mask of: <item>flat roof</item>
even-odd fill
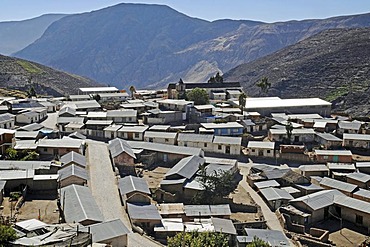
[[[255,148],[270,149],[274,149],[275,147],[275,142],[271,142],[257,141],[249,141],[247,147],[250,148]]]
[[[353,140],[370,141],[370,135],[368,134],[352,134],[344,133],[343,136],[343,140],[344,140],[348,139]]]
[[[88,93],[89,92],[105,92],[120,91],[115,87],[88,87],[84,88],[79,88],[80,91]]]
[[[261,189],[271,187],[278,187],[281,185],[275,180],[265,180],[267,181],[263,181],[254,183],[255,186],[259,189]]]
[[[280,108],[287,107],[285,108],[293,107],[297,107],[318,106],[329,106],[333,105],[330,102],[323,100],[319,98],[303,98],[287,99],[283,99],[276,97],[267,98],[261,97],[263,98],[246,98],[246,102],[245,107],[246,109],[267,108]],[[239,106],[238,101],[234,101],[238,104]]]
[[[337,155],[348,156],[352,156],[352,152],[349,150],[316,150],[314,151],[316,155]]]

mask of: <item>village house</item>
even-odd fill
[[[5,114],[0,114],[0,128],[3,129],[13,129],[15,125],[15,115],[8,113],[3,113]]]
[[[126,126],[127,125],[123,126],[117,131],[117,137],[127,140],[131,140],[142,141],[144,140],[144,132],[150,127],[148,126]]]
[[[64,126],[64,132],[67,133],[71,133],[75,132],[83,134],[86,134],[85,124],[81,122],[77,123],[73,122],[70,122]]]
[[[267,131],[268,127],[267,126],[267,122],[263,120],[259,119],[255,120],[251,119],[244,119],[246,120],[241,120],[240,122],[243,126],[244,127],[246,132],[248,133],[252,133],[264,131]]]
[[[106,112],[106,119],[108,120],[112,120],[114,124],[127,123],[136,123],[137,121],[137,111],[135,110],[112,110]]]
[[[56,103],[51,102],[47,100],[45,100],[39,99],[39,103],[46,108],[48,113],[50,113],[55,112],[57,108]]]
[[[175,145],[177,140],[177,132],[168,132],[150,131],[145,131],[144,137],[144,141],[148,142],[159,143]]]
[[[275,142],[271,142],[255,141],[249,141],[247,147],[248,155],[253,156],[274,157],[275,155]]]
[[[85,101],[81,101],[65,102],[65,106],[68,106],[75,109],[77,111],[84,111],[88,112],[93,111],[100,111],[101,109],[101,105],[95,100],[83,100]]]
[[[192,147],[199,148],[203,149],[206,152],[213,152],[213,140],[214,136],[212,135],[203,134],[183,133],[179,133],[177,138],[178,146]]]
[[[115,87],[87,87],[85,88],[79,88],[79,93],[86,95],[93,94],[110,93],[119,93],[119,90]]]
[[[338,123],[338,127],[336,131],[337,134],[341,136],[345,133],[354,134],[359,134],[361,130],[362,126],[362,123],[358,121],[351,121],[353,122],[345,121],[339,121]]]
[[[220,204],[216,205],[184,205],[185,218],[184,221],[190,221],[195,219],[196,218],[200,219],[203,218],[208,218],[215,217],[225,219],[230,219],[231,213],[230,207],[229,204]]]
[[[342,139],[339,138],[329,133],[316,133],[316,137],[315,138],[316,142],[323,146],[326,149],[334,149],[342,146]]]
[[[204,157],[204,153],[202,149],[198,148],[190,147],[186,147],[170,145],[158,143],[143,142],[133,141],[128,141],[129,146],[133,149],[144,150],[138,155],[141,158],[137,161],[149,166],[155,163],[162,163],[167,166],[171,166],[173,165],[183,158],[194,155],[197,156]]]
[[[100,98],[99,102],[105,103],[108,102],[122,102],[128,99],[129,98],[129,94],[126,92],[116,92],[114,93],[99,93]],[[93,95],[89,96],[92,98]]]
[[[60,210],[61,218],[67,223],[79,223],[85,226],[90,225],[97,223],[103,222],[104,218],[89,188],[84,186],[76,185],[73,184],[68,186],[61,189],[60,198],[61,201],[60,206]]]
[[[3,155],[5,154],[6,149],[8,149],[10,147],[14,147],[15,143],[15,132],[14,130],[4,129],[0,129],[0,154]]]
[[[314,150],[314,160],[318,163],[334,162],[345,163],[351,163],[352,161],[352,152],[348,150]]]
[[[75,117],[76,115],[76,109],[70,106],[66,105],[64,106],[60,109],[58,113],[58,117]]]
[[[89,100],[91,99],[90,95],[84,94],[80,94],[78,95],[69,95],[67,99],[69,101],[84,101]]]
[[[21,112],[16,115],[16,123],[27,124],[39,122],[43,120],[47,117],[47,109],[45,108],[37,108],[30,110],[26,110]]]
[[[329,169],[326,165],[322,164],[315,164],[313,165],[300,165],[299,168],[300,174],[306,177],[316,176],[325,177],[329,176]]]
[[[312,129],[307,129],[303,128],[301,129],[293,129],[290,141],[293,143],[306,143],[313,142],[315,139],[316,134],[314,130]],[[288,139],[287,130],[284,128],[280,128],[278,129],[270,129],[268,132],[268,137],[270,141],[276,141],[283,142],[283,141]]]
[[[274,211],[280,207],[287,204],[289,201],[293,199],[293,196],[291,195],[286,191],[282,189],[270,187],[266,188],[260,189],[260,192],[263,197],[268,203],[269,207]]]
[[[320,186],[326,189],[335,189],[339,191],[348,196],[352,197],[352,195],[357,189],[358,191],[358,186],[353,184],[348,183],[336,180],[337,179],[327,178],[329,177],[324,177],[320,182]]]
[[[84,141],[68,138],[65,138],[61,139],[41,139],[37,141],[37,151],[40,155],[61,156],[68,153],[72,151],[82,154],[84,151]]]
[[[145,230],[146,232],[151,233],[154,231],[154,227],[161,224],[162,217],[161,216],[158,211],[157,207],[153,204],[146,205],[127,203],[127,211],[129,216],[132,223],[133,224],[139,226]]]
[[[240,124],[236,122],[228,122],[226,123],[201,123],[201,125],[204,129],[208,131],[212,131],[215,136],[238,136],[242,135],[244,131],[244,127]]]
[[[370,162],[356,162],[356,167],[358,170],[358,171],[363,173],[370,174]]]
[[[135,162],[136,156],[134,152],[128,143],[124,140],[119,138],[116,138],[110,141],[109,142],[109,149],[114,164],[118,169],[121,175],[122,174],[136,174],[135,169]]]
[[[118,187],[121,198],[121,201],[126,208],[127,203],[142,204],[150,204],[151,202],[151,194],[147,183],[145,179],[129,175],[119,179],[118,182]]]
[[[124,125],[116,125],[114,124],[109,126],[105,128],[104,127],[103,133],[104,131],[104,137],[107,139],[112,139],[117,138],[118,134],[118,130]]]
[[[120,219],[114,219],[91,225],[83,229],[92,234],[92,239],[93,245],[99,244],[103,245],[112,246],[128,246],[128,234],[132,232],[124,225]]]
[[[65,167],[63,167],[58,171],[59,177],[59,184],[61,188],[74,184],[83,186],[87,184],[88,176],[88,175],[87,171],[83,168],[74,164]]]
[[[191,179],[196,173],[201,165],[204,164],[204,158],[197,156],[192,156],[181,159],[176,165],[175,165],[165,174],[164,179],[169,180],[174,180],[186,178],[187,179]]]
[[[304,98],[286,99],[282,99],[278,97],[261,97],[257,98],[246,98],[245,111],[254,111],[259,113],[264,116],[268,116],[272,113],[284,113],[286,112],[292,114],[318,114],[322,116],[329,116],[331,112],[331,103],[327,101],[317,98]],[[239,101],[234,101],[233,104],[237,106]]]
[[[329,170],[329,177],[343,181],[346,181],[346,176],[350,173],[352,173],[356,171],[356,168],[354,164],[350,163],[333,163],[329,162],[328,161],[327,166]]]
[[[152,109],[142,114],[143,116],[143,123],[152,125],[155,124],[174,124],[178,123],[179,124],[183,122],[183,113],[180,111],[165,111],[158,109]]]
[[[254,237],[256,237],[267,243],[270,246],[278,246],[280,247],[289,245],[289,241],[287,237],[286,237],[284,233],[278,230],[262,229],[255,229],[245,228],[244,231],[245,231],[247,236],[237,236],[237,247],[244,247],[250,244],[254,241]]]
[[[60,161],[62,163],[62,167],[66,167],[71,165],[74,164],[84,169],[85,167],[86,169],[86,158],[82,154],[72,151],[71,152],[64,154],[66,155],[61,156]]]
[[[234,137],[218,136],[214,136],[213,143],[214,144],[213,147],[214,147],[213,152],[215,153],[219,153],[233,155],[240,155],[241,147],[241,142],[242,138],[240,137]]]
[[[355,198],[366,202],[370,202],[370,190],[366,189],[359,188],[359,190],[353,193],[353,198]]]
[[[354,172],[356,173],[351,173],[347,175],[347,183],[350,183],[356,185],[360,188],[366,189],[370,189],[370,175],[368,174],[363,173],[359,172]]]
[[[349,148],[370,149],[370,134],[350,134],[344,133],[343,136],[343,146]]]

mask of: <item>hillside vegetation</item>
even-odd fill
[[[17,90],[25,92],[26,91],[33,87],[35,88],[37,93],[41,95],[48,95],[59,96],[69,94],[77,94],[78,87],[85,87],[97,85],[97,83],[89,79],[55,70],[39,64],[20,59],[0,55],[0,88],[3,88],[1,95],[8,95],[17,94]]]

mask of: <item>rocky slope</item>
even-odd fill
[[[0,55],[0,87],[10,89],[15,89],[23,91],[27,91],[33,86],[36,90],[37,94],[59,96],[67,94],[77,94],[78,88],[81,87],[85,87],[97,85],[97,83],[89,79],[59,71],[50,68],[39,64],[20,59]]]
[[[47,15],[43,15],[39,17],[21,21],[12,21],[0,22],[0,54],[9,55],[22,49],[29,45],[42,36],[42,35],[49,25],[55,21],[60,19],[67,15],[59,14],[49,14]]]
[[[121,87],[127,87],[134,84],[138,88],[149,87],[164,87],[169,82],[179,81],[180,76],[186,81],[203,81],[218,71],[224,72],[240,64],[251,61],[293,44],[326,29],[332,28],[365,27],[370,25],[370,14],[332,18],[323,20],[313,20],[266,23],[246,21],[222,20],[211,22],[189,17],[166,6],[156,5],[130,4],[121,4],[89,13],[68,16],[51,24],[42,37],[24,49],[16,53],[15,56],[35,61],[56,68],[92,78],[98,81]]]
[[[255,84],[263,77],[267,77],[272,84],[270,89],[267,94],[270,96],[278,96],[286,98],[299,97],[320,97],[328,100],[334,103],[334,110],[341,111],[362,116],[370,114],[370,28],[361,28],[357,29],[336,29],[324,31],[307,39],[250,63],[241,65],[231,70],[224,75],[226,80],[233,80],[240,81],[249,96],[264,95]]]

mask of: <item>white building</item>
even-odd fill
[[[250,156],[257,156],[270,157],[274,157],[275,153],[274,151],[275,147],[275,142],[271,142],[255,141],[249,141],[247,146],[247,150]]]

